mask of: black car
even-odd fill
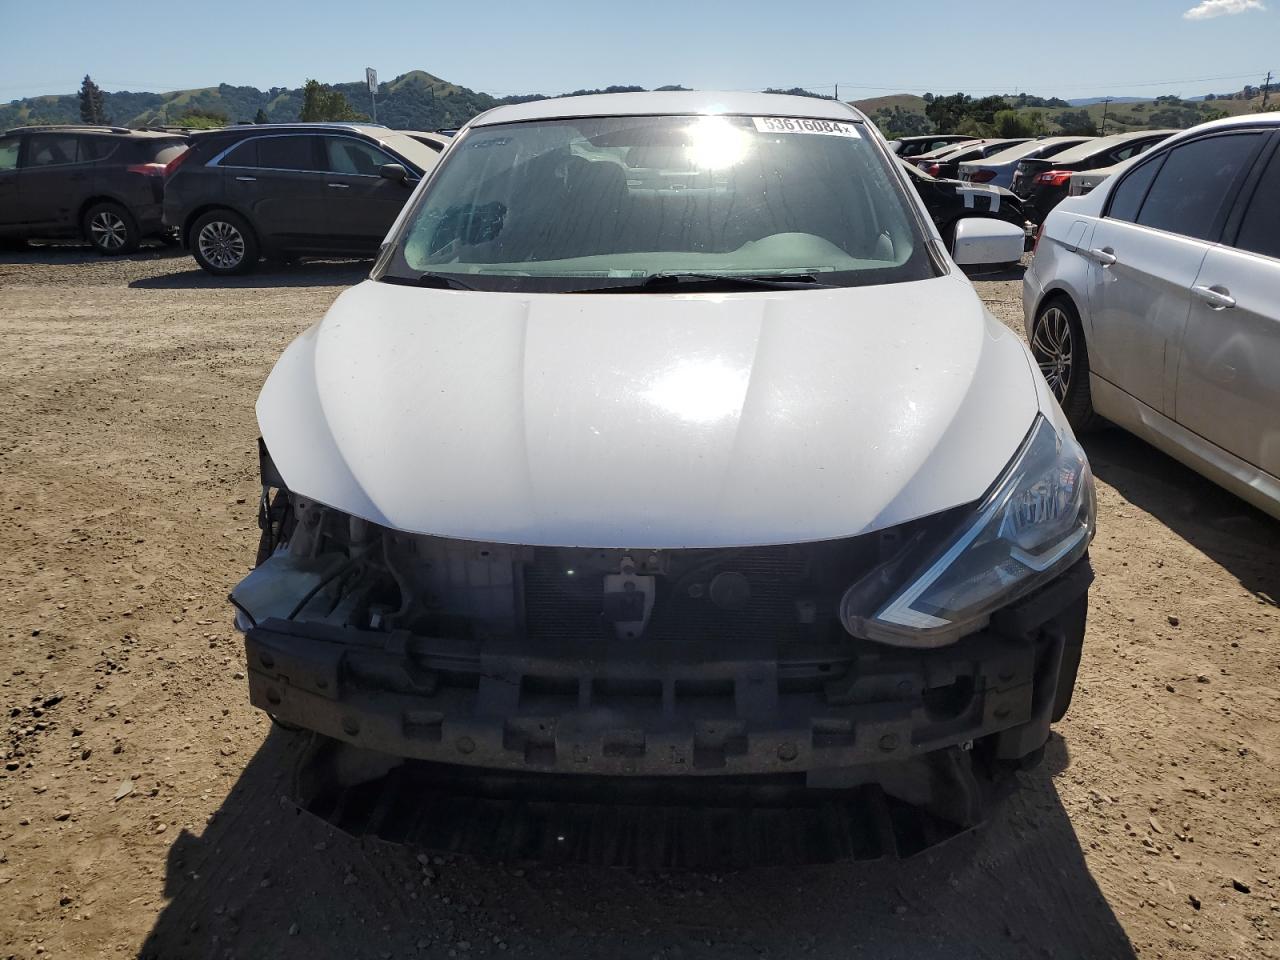
[[[171,172],[165,183],[164,218],[204,270],[221,276],[252,270],[261,257],[289,260],[302,256],[373,256],[414,186],[435,164],[441,154],[405,134],[374,126],[311,123],[238,127],[193,136],[191,149]]]
[[[1011,188],[1024,202],[1024,208],[1029,220],[1039,225],[1058,203],[1068,196],[1072,172],[1109,167],[1144,152],[1178,131],[1171,130],[1132,132],[1091,140],[1049,158],[1024,159],[1017,164]]]
[[[145,236],[163,234],[162,205],[165,167],[186,152],[186,138],[177,134],[101,126],[33,126],[10,130],[0,136],[0,241],[20,243],[30,239],[84,238],[103,254],[120,254],[134,251]]]
[[[935,151],[951,145],[970,141],[975,138],[965,135],[930,135],[902,137],[889,141],[890,150],[902,158],[908,158]]]
[[[1013,139],[987,139],[974,141],[937,151],[933,154],[917,157],[914,161],[919,168],[932,177],[944,179],[958,179],[960,163],[984,159],[1011,147],[1027,142],[1028,138],[1015,138]]]
[[[968,183],[956,180],[935,178],[905,160],[900,164],[923,201],[949,251],[954,241],[955,224],[962,217],[984,216],[1003,220],[1024,229],[1026,222],[1021,201],[1009,191],[999,187]]]

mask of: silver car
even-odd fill
[[[1106,179],[1087,195],[1065,199],[1047,218],[1024,283],[1024,317],[1033,355],[1077,432],[1105,418],[1138,435],[1267,512],[1280,518],[1280,116],[1252,115],[1216,121],[1176,135]]]
[[[959,167],[959,179],[968,182],[997,186],[1007,189],[1011,188],[1014,175],[1019,161],[1026,159],[1047,159],[1093,138],[1082,136],[1064,136],[1046,138],[1020,143],[985,158],[961,163]]]

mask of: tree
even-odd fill
[[[365,119],[364,115],[356,112],[351,106],[342,92],[333,90],[314,79],[307,79],[303,92],[303,105],[299,119],[304,122],[327,121],[348,121]]]
[[[264,124],[269,123],[268,116],[264,108],[259,107],[255,115],[253,122],[256,124]]]
[[[961,92],[950,96],[935,96],[927,102],[925,110],[926,115],[940,133],[954,133],[966,116],[968,103],[973,99]]]
[[[1098,132],[1094,122],[1086,110],[1066,111],[1053,117],[1053,121],[1059,126],[1063,134],[1073,135],[1096,136]]]
[[[1036,135],[1036,123],[1037,113],[1026,117],[1015,110],[1001,110],[994,113],[993,124],[996,136],[1003,138],[1029,138]]]
[[[229,117],[225,112],[211,108],[191,107],[178,116],[177,121],[180,126],[196,129],[218,129],[229,125]]]
[[[87,73],[83,79],[79,95],[79,109],[82,122],[95,125],[107,124],[104,94]]]

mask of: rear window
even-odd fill
[[[1251,199],[1234,246],[1240,249],[1275,258],[1280,260],[1280,151],[1272,156],[1268,166]]]
[[[115,153],[121,143],[118,139],[96,136],[82,136],[79,142],[79,158],[80,162],[103,160]]]
[[[318,137],[310,135],[255,137],[245,141],[231,150],[220,162],[219,166],[242,167],[253,167],[262,169],[304,171],[317,171],[321,165],[316,156],[315,143]]]
[[[241,143],[224,156],[220,162],[220,166],[241,167],[258,167],[257,139],[250,139]]]
[[[1211,240],[1219,228],[1218,221],[1237,181],[1250,165],[1262,138],[1260,134],[1233,134],[1196,140],[1171,150],[1142,204],[1136,223],[1153,228],[1202,240]]]
[[[317,137],[311,136],[281,136],[279,137],[266,137],[258,139],[258,166],[265,169],[300,171],[313,171],[319,168],[314,148]]]

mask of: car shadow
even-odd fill
[[[978,956],[1011,960],[1034,956],[1133,958],[1135,951],[1095,883],[1053,784],[1068,761],[1065,742],[1054,736],[1039,770],[1019,775],[1022,783],[983,827],[909,860],[702,872],[646,873],[619,869],[486,863],[455,855],[434,855],[381,841],[348,837],[283,798],[293,768],[304,754],[305,737],[273,729],[201,834],[183,830],[168,852],[164,907],[139,954],[146,958],[252,956],[288,958],[523,955],[561,960],[792,956],[897,960]]]
[[[128,284],[130,288],[162,290],[292,287],[352,286],[368,276],[371,260],[308,261],[291,264],[263,263],[252,273],[232,276],[214,276],[199,268],[189,258],[193,268],[177,272],[135,279]]]
[[[1025,263],[1020,262],[1013,264],[1006,265],[999,269],[993,270],[982,268],[967,267],[962,269],[967,277],[971,280],[988,281],[1021,281],[1027,268]]]
[[[1254,597],[1273,606],[1280,605],[1280,523],[1146,442],[1116,427],[1086,435],[1084,442],[1094,474],[1117,491],[1126,500],[1155,517],[1162,524],[1231,573]]]
[[[86,244],[73,242],[30,245],[21,249],[0,249],[0,264],[17,265],[27,264],[38,265],[70,265],[90,263],[129,262],[143,262],[176,258],[186,255],[181,249],[155,241],[147,241],[133,254],[108,256],[99,253],[92,247]]]

